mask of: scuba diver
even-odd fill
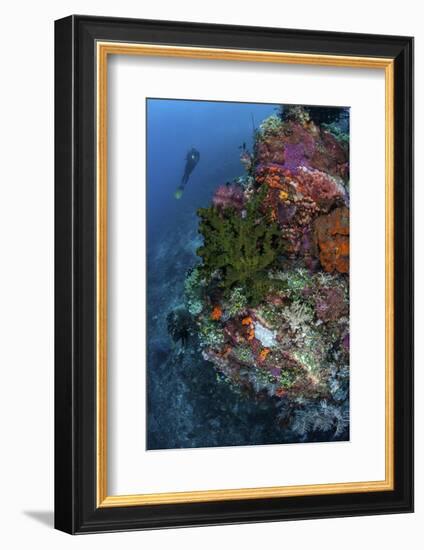
[[[192,172],[196,166],[199,161],[200,157],[200,153],[193,147],[187,154],[185,168],[183,176],[180,184],[177,188],[175,195],[175,199],[181,199],[185,186],[187,183]]]

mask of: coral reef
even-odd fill
[[[324,270],[330,272],[335,270],[341,273],[348,273],[349,269],[349,210],[345,207],[335,209],[328,214],[318,217],[314,222],[314,234],[316,242],[320,252],[319,256],[321,264]]]
[[[217,187],[211,206],[198,210],[201,245],[196,251],[201,263],[188,273],[185,284],[185,308],[195,324],[203,357],[213,365],[220,383],[226,384],[235,394],[258,403],[271,401],[275,406],[275,423],[282,435],[282,440],[299,441],[348,439],[349,434],[349,196],[348,131],[344,111],[322,108],[290,106],[264,120],[256,131],[253,156],[243,151],[246,175],[233,184]]]
[[[221,185],[216,189],[213,199],[213,204],[215,207],[223,209],[228,208],[233,208],[237,210],[242,210],[244,203],[244,197],[243,190],[239,186],[235,185]]]

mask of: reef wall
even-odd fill
[[[253,152],[243,150],[241,160],[247,172],[231,184],[218,186],[211,205],[198,211],[201,246],[196,250],[201,262],[187,274],[185,282],[185,304],[179,318],[169,318],[169,330],[180,343],[193,337],[205,360],[212,365],[217,375],[217,383],[226,385],[236,397],[251,404],[272,403],[276,433],[281,432],[281,442],[349,439],[349,138],[345,109],[307,108],[292,105],[265,119],[256,131]]]

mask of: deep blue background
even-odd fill
[[[156,246],[155,238],[163,238],[163,232],[176,229],[176,217],[193,214],[199,206],[207,206],[216,187],[226,181],[243,174],[243,168],[239,160],[240,152],[239,146],[245,141],[247,148],[251,150],[253,142],[253,124],[258,126],[263,119],[275,112],[277,105],[202,101],[148,99],[147,104],[147,167],[149,248]],[[176,202],[174,192],[180,182],[184,169],[187,151],[194,146],[200,153],[200,161],[191,176],[182,200]]]

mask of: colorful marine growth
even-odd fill
[[[311,434],[321,434],[320,440],[344,440],[349,438],[349,173],[348,128],[341,129],[340,116],[348,110],[293,106],[284,106],[280,112],[265,119],[255,133],[253,153],[242,150],[242,161],[246,174],[233,183],[219,186],[209,207],[198,210],[200,232],[203,242],[197,251],[199,262],[187,275],[185,286],[186,308],[196,329],[203,357],[213,365],[219,380],[245,399],[274,401],[277,405],[275,422],[284,430],[296,435],[298,441],[312,441]]]

